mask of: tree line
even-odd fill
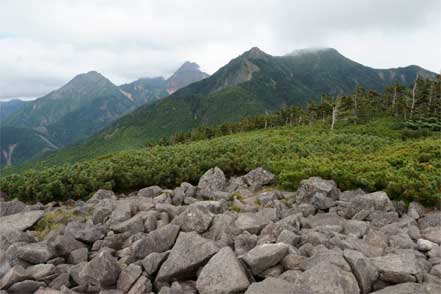
[[[406,87],[397,82],[385,88],[384,93],[379,93],[359,86],[350,96],[332,96],[328,94],[322,95],[318,101],[310,99],[305,107],[296,106],[286,107],[272,113],[241,118],[238,122],[227,122],[220,125],[199,127],[187,132],[178,132],[169,137],[164,137],[156,141],[146,142],[146,146],[161,145],[165,146],[205,139],[258,129],[263,129],[287,125],[305,125],[320,121],[328,125],[332,131],[338,123],[360,124],[366,122],[370,119],[381,116],[392,116],[403,121],[403,125],[412,129],[421,127],[438,132],[441,128],[441,75],[437,75],[433,80],[417,76],[412,87]]]

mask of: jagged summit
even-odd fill
[[[208,77],[208,74],[200,70],[200,66],[195,62],[185,61],[178,69],[167,81],[168,86],[167,89],[168,93],[171,94],[180,89],[192,83],[199,81]]]
[[[243,53],[241,56],[244,57],[252,59],[260,59],[269,57],[270,55],[261,50],[260,48],[256,47],[252,47],[251,49]]]

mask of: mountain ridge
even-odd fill
[[[63,151],[67,158],[78,158],[77,152],[83,154],[81,158],[87,158],[88,154],[98,155],[125,149],[142,147],[152,141],[198,127],[238,120],[245,117],[274,111],[289,105],[304,106],[309,99],[318,99],[321,94],[342,95],[349,94],[356,88],[361,86],[374,91],[382,92],[385,86],[397,80],[408,86],[414,82],[416,74],[422,70],[413,66],[396,69],[375,69],[362,65],[343,56],[335,49],[321,50],[319,54],[311,54],[292,56],[272,56],[256,48],[252,48],[232,60],[206,79],[191,84],[162,99],[141,107],[115,121],[107,128],[73,148]],[[423,69],[422,75],[436,75]]]

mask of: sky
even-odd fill
[[[272,55],[284,55],[296,49],[312,47],[333,47],[347,57],[370,67],[387,68],[416,64],[436,72],[441,71],[441,0],[435,0],[215,0],[0,0],[0,100],[40,97],[61,86],[80,73],[97,70],[116,84],[126,83],[141,77],[169,76],[186,60],[197,62],[203,70],[211,74],[233,58],[255,46]]]

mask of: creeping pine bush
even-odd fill
[[[86,199],[99,188],[110,189],[121,192],[126,192],[151,185],[159,185],[165,187],[174,187],[185,181],[196,183],[201,175],[209,168],[218,166],[228,175],[242,174],[254,168],[261,166],[272,171],[276,176],[280,187],[292,190],[296,189],[300,181],[311,176],[319,176],[329,179],[334,179],[342,189],[362,188],[368,191],[384,190],[393,198],[408,201],[416,200],[428,204],[435,204],[441,202],[441,141],[439,134],[426,137],[409,138],[404,142],[400,136],[401,130],[393,130],[387,121],[381,120],[361,126],[349,126],[331,131],[319,126],[307,126],[285,127],[243,133],[190,143],[167,146],[156,146],[149,148],[115,153],[99,158],[68,165],[51,167],[27,171],[2,177],[0,181],[1,190],[12,196],[28,202],[76,199]]]

